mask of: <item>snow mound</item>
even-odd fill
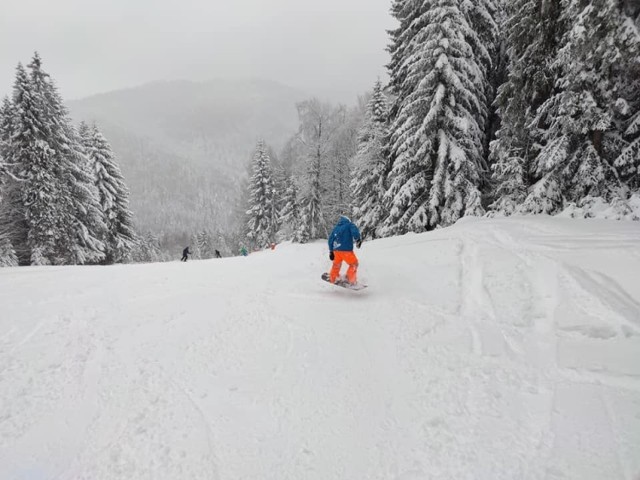
[[[104,267],[34,267],[0,269],[0,478],[16,480],[185,479],[397,480],[404,479],[637,479],[640,468],[640,223],[542,217],[469,220],[445,230],[366,243],[360,251],[360,276],[370,287],[360,293],[337,288],[319,280],[328,265],[325,242],[305,246],[286,244],[248,257],[197,262]]]
[[[586,197],[579,202],[579,204],[571,203],[564,211],[559,214],[560,217],[577,218],[593,218],[615,220],[625,220],[640,221],[640,195],[634,194],[630,199],[624,200],[617,198],[608,203],[600,197]]]

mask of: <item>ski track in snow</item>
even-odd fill
[[[542,218],[468,219],[449,229],[367,243],[360,252],[360,275],[370,288],[356,293],[327,285],[318,278],[328,265],[324,243],[283,246],[241,258],[197,262],[105,267],[0,269],[0,478],[13,480],[148,479],[320,479],[628,479],[640,479],[640,256],[640,225],[633,223]]]

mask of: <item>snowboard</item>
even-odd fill
[[[367,288],[367,285],[359,283],[354,285],[350,284],[347,280],[340,277],[335,283],[331,283],[330,278],[328,273],[322,273],[321,279],[336,286],[351,290],[358,291]]]

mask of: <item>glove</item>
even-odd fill
[[[356,245],[358,249],[360,249],[362,245],[362,239],[358,239],[360,240],[357,240]]]
[[[330,260],[333,261],[335,257],[334,252],[332,251],[330,251],[329,256]]]

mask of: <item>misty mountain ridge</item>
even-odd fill
[[[186,240],[186,236],[203,229],[222,231],[230,226],[232,207],[238,195],[238,188],[258,139],[263,139],[277,150],[295,133],[298,127],[296,103],[306,98],[306,94],[300,90],[271,81],[257,79],[241,80],[217,80],[202,82],[182,80],[155,82],[136,87],[96,95],[68,103],[73,118],[78,121],[97,122],[112,145],[131,191],[131,205],[140,228],[162,234],[166,244]]]
[[[182,80],[155,82],[140,86],[96,95],[68,103],[74,118],[98,122],[105,130],[118,129],[152,140],[154,145],[170,151],[175,154],[225,167],[236,167],[237,154],[243,155],[242,162],[246,161],[246,153],[251,152],[257,139],[262,138],[278,149],[297,128],[296,103],[308,96],[300,90],[271,81],[258,79],[238,80],[217,79],[204,82]]]

